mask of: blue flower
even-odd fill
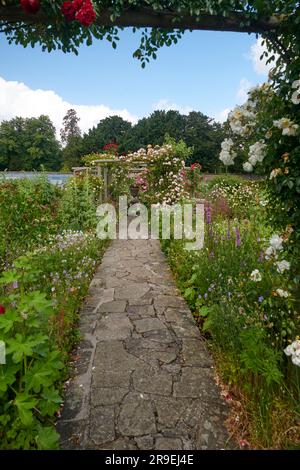
[[[261,296],[258,298],[258,302],[261,303],[263,302],[264,298],[265,297]]]

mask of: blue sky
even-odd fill
[[[266,67],[257,60],[262,50],[254,35],[199,31],[191,33],[187,32],[177,45],[159,50],[157,61],[152,61],[143,70],[138,61],[132,58],[132,52],[138,47],[138,35],[126,30],[121,35],[117,50],[113,50],[107,41],[97,41],[93,46],[80,48],[78,56],[57,51],[52,53],[42,52],[39,47],[34,48],[10,45],[2,38],[0,45],[0,120],[10,118],[17,114],[26,116],[44,113],[49,114],[58,128],[64,110],[72,104],[81,116],[83,130],[107,115],[117,113],[132,120],[148,115],[156,108],[176,108],[183,112],[195,109],[220,120],[236,104],[242,102],[246,89],[266,80]],[[35,90],[53,91],[47,94]]]

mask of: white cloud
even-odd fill
[[[258,38],[256,42],[251,46],[250,53],[250,58],[252,62],[255,72],[260,75],[264,75],[267,76],[269,72],[275,65],[276,60],[278,56],[275,54],[276,59],[270,63],[268,64],[266,63],[268,59],[269,58],[263,57],[262,61],[260,58],[262,56],[263,52],[267,51],[267,49],[265,45],[263,45],[263,40],[262,38]]]
[[[225,108],[225,109],[213,115],[214,120],[220,123],[224,123],[227,119],[229,112],[230,114],[231,108]]]
[[[239,104],[243,104],[248,98],[248,91],[251,89],[252,85],[250,81],[245,78],[242,78],[240,82],[238,90],[236,94],[236,99],[237,99]]]
[[[48,115],[56,128],[58,136],[62,125],[62,121],[68,109],[74,108],[80,118],[79,124],[82,131],[86,131],[93,126],[97,124],[100,120],[112,115],[117,115],[133,123],[137,122],[137,117],[133,115],[126,109],[113,109],[103,104],[91,105],[76,105],[66,101],[52,90],[31,89],[23,83],[15,81],[7,81],[0,76],[0,121],[10,119],[17,116],[24,117],[37,117],[43,114]]]
[[[174,103],[172,103],[167,99],[160,99],[160,100],[152,105],[153,110],[162,110],[166,111],[173,110],[179,111],[182,114],[188,114],[193,111],[195,109],[189,106],[181,106]]]

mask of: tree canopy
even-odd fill
[[[218,159],[220,145],[224,137],[223,127],[222,126],[200,112],[193,111],[187,115],[180,114],[178,111],[172,110],[168,111],[160,110],[156,110],[149,116],[141,119],[133,126],[128,122],[117,116],[108,117],[104,119],[97,125],[84,134],[80,146],[81,154],[87,154],[100,151],[106,143],[117,143],[119,152],[133,152],[149,144],[154,145],[162,145],[167,135],[177,140],[183,139],[189,147],[193,147],[193,153],[187,163],[200,162],[204,170],[209,171],[213,171],[221,165]]]
[[[25,118],[17,117],[7,121],[3,121],[0,125],[0,170],[27,170],[40,169],[42,165],[46,170],[58,170],[61,165],[61,155],[60,146],[55,136],[55,128],[48,116],[43,115],[37,118]]]
[[[300,23],[299,2],[295,0],[248,0],[191,0],[187,1],[177,0],[116,0],[76,0],[63,2],[58,0],[19,0],[0,0],[0,32],[3,32],[11,43],[18,43],[25,46],[39,44],[46,50],[50,51],[58,48],[66,52],[76,52],[81,43],[92,44],[93,39],[108,39],[116,49],[119,29],[130,26],[135,30],[141,29],[140,44],[133,54],[143,65],[152,58],[156,58],[157,50],[164,45],[168,46],[177,42],[185,30],[207,30],[232,31],[261,34],[286,53],[293,37],[299,37],[299,27]],[[279,40],[284,34],[288,44]]]

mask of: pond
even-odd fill
[[[62,186],[66,180],[72,176],[72,173],[56,173],[48,172],[50,173],[32,172],[17,172],[11,171],[13,172],[7,171],[9,172],[0,172],[0,178],[4,177],[8,179],[32,178],[35,176],[43,174],[47,177],[50,182],[55,185]]]

